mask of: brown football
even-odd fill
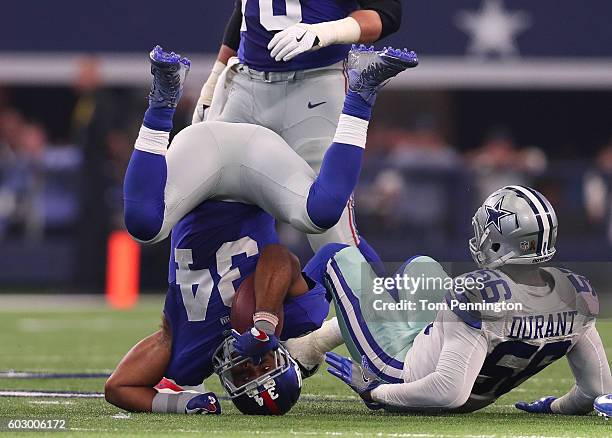
[[[232,306],[230,316],[232,328],[241,333],[243,333],[253,327],[253,315],[255,311],[255,301],[254,278],[254,274],[250,274],[241,284],[235,294],[232,302]],[[276,329],[276,335],[279,336],[282,331],[283,323],[283,306],[275,312],[279,318],[279,322]]]

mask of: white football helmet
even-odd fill
[[[477,211],[472,220],[475,236],[468,241],[473,260],[481,267],[493,269],[506,264],[536,264],[546,262],[554,256],[558,224],[557,216],[551,204],[542,194],[531,188],[517,185],[502,187],[489,196]]]

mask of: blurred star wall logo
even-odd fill
[[[482,58],[497,56],[501,58],[510,58],[520,55],[516,40],[518,35],[530,27],[531,19],[527,12],[520,10],[513,11],[506,9],[502,0],[484,0],[478,11],[472,11],[462,10],[457,13],[455,19],[456,25],[470,37],[467,53],[474,56]]]

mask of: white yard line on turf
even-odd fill
[[[32,401],[28,401],[29,404],[42,405],[72,405],[75,403],[71,401],[47,400],[34,400]]]
[[[367,433],[355,432],[329,431],[325,432],[307,431],[298,431],[292,430],[288,431],[253,430],[249,430],[249,435],[277,435],[284,436],[288,435],[297,436],[355,437],[397,438],[570,438],[570,436],[540,435],[510,435],[484,434],[480,435],[472,434],[441,434],[419,433],[398,433],[376,432]],[[123,429],[113,428],[70,428],[69,431],[90,432],[113,432],[124,431]],[[170,431],[173,433],[191,433],[202,434],[202,430],[178,429]],[[227,434],[228,430],[207,430],[205,434],[210,435]],[[155,429],[139,429],[138,433],[157,433],[161,430]],[[571,436],[571,438],[588,438],[580,436]]]
[[[100,392],[91,392],[47,391],[23,390],[0,390],[0,397],[11,397],[44,398],[103,398],[104,394]],[[352,402],[358,397],[349,395],[345,396],[335,395],[303,394],[302,398],[309,401],[317,400],[324,401],[328,401],[332,400]]]
[[[88,392],[55,392],[33,391],[21,391],[17,390],[13,391],[7,390],[0,390],[0,397],[25,397],[48,398],[103,398],[104,394],[100,393]]]

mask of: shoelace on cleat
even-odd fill
[[[159,76],[154,73],[155,79],[153,82],[150,95],[153,97],[157,96],[156,101],[160,102],[168,100],[174,100],[178,95],[180,91],[180,65],[178,67],[168,71],[162,71],[162,74]],[[161,68],[154,66],[153,68],[160,72]]]
[[[374,86],[378,87],[384,85],[388,79],[386,79],[381,82],[374,85],[367,84],[376,77],[382,74],[384,70],[392,69],[397,70],[391,65],[385,65],[380,62],[378,62],[369,65],[360,75],[357,79],[355,85],[357,89],[354,91],[359,91],[364,88],[370,86]]]

